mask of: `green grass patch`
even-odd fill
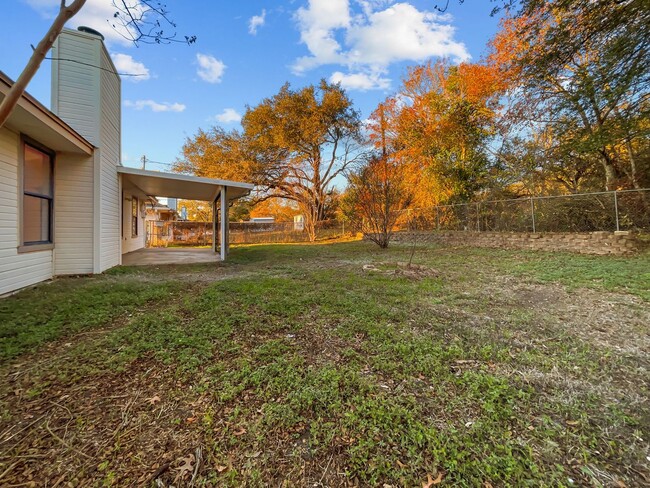
[[[93,276],[93,278],[65,278],[27,290],[16,295],[0,300],[0,360],[6,360],[33,349],[49,341],[84,330],[110,324],[120,317],[126,318],[148,304],[164,300],[178,288],[173,282],[151,283],[136,281],[115,281]]]
[[[71,344],[39,363],[12,388],[25,391],[24,398],[50,406],[80,387],[134,382],[133,390],[119,391],[115,406],[101,398],[79,396],[65,407],[76,422],[61,421],[68,439],[82,450],[84,428],[104,420],[75,408],[100,402],[113,417],[111,427],[88,434],[87,446],[107,445],[96,470],[79,479],[81,484],[118,483],[146,475],[118,462],[122,452],[137,452],[136,441],[147,445],[148,436],[167,439],[164,449],[142,454],[141,466],[154,466],[164,455],[171,459],[167,481],[172,483],[180,460],[201,445],[205,462],[198,475],[197,486],[327,485],[416,486],[440,473],[443,486],[548,486],[605,485],[613,479],[633,486],[647,470],[642,432],[648,430],[648,363],[641,347],[618,340],[618,335],[635,335],[643,319],[643,306],[619,322],[608,316],[605,326],[588,314],[593,304],[579,301],[582,288],[633,294],[647,300],[647,255],[619,258],[469,249],[420,248],[413,260],[433,271],[420,276],[400,274],[396,263],[407,260],[409,249],[397,246],[383,252],[364,242],[234,247],[230,261],[216,265],[116,269],[101,277],[56,281],[19,294],[0,303],[4,360],[40,348],[45,342],[68,335]],[[526,288],[532,282],[550,297],[543,306],[531,305],[509,291]],[[102,439],[126,418],[142,421],[136,435]],[[9,390],[4,395],[3,418],[20,422],[25,416]],[[55,451],[47,465],[77,462],[73,451]],[[567,306],[587,321],[568,323]],[[573,289],[571,296],[560,294],[547,281]],[[96,334],[75,334],[110,325]],[[136,394],[138,401],[131,405],[127,399]]]

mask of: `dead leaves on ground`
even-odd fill
[[[191,474],[194,470],[195,462],[195,458],[194,454],[190,453],[189,455],[180,459],[180,463],[177,469],[178,473],[175,479],[175,483],[183,479],[187,474]]]
[[[362,266],[363,271],[368,272],[382,273],[388,275],[403,276],[408,278],[419,279],[430,277],[436,277],[440,274],[435,270],[427,266],[403,262],[398,262],[395,268],[387,269],[378,268],[375,264],[366,264]]]
[[[427,476],[427,480],[426,482],[422,482],[422,488],[430,488],[435,485],[437,485],[441,483],[444,477],[444,472],[440,471],[435,479],[429,474]]]
[[[237,431],[233,432],[233,435],[238,437],[244,435],[247,431],[244,427],[240,427]]]
[[[148,399],[147,400],[150,405],[155,405],[155,404],[160,402],[161,400],[160,396],[156,395]]]

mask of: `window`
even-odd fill
[[[52,155],[25,142],[23,158],[23,193],[22,216],[22,244],[27,246],[52,243],[53,189],[53,159]]]
[[[138,236],[138,215],[139,209],[138,200],[135,196],[132,199],[132,237],[134,238]]]

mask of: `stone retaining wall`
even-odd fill
[[[626,231],[616,232],[560,233],[518,233],[496,232],[446,231],[414,232],[403,231],[393,234],[392,242],[412,243],[415,236],[418,243],[437,243],[456,246],[468,246],[510,249],[518,249],[552,251],[567,251],[585,254],[592,254],[603,255],[607,254],[618,255],[630,254],[642,250],[643,244],[635,234]]]

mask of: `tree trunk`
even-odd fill
[[[626,141],[626,146],[630,162],[630,171],[629,175],[633,188],[638,190],[642,189],[642,185],[640,184],[637,172],[636,159],[629,137]],[[648,191],[640,191],[639,193],[641,197],[641,203],[643,207],[643,211],[647,213],[647,209],[650,207],[650,203],[648,200]]]
[[[28,84],[38,70],[43,60],[62,30],[66,22],[74,16],[83,6],[87,0],[74,0],[72,4],[66,7],[65,0],[61,0],[60,11],[46,34],[41,40],[34,50],[30,59],[17,80],[10,89],[7,95],[0,105],[0,128],[3,127],[14,108],[25,91]]]
[[[310,242],[314,242],[316,239],[316,224],[318,217],[318,210],[312,205],[305,205],[303,208],[303,212],[305,220],[304,225]]]
[[[605,149],[599,150],[601,157],[603,166],[605,173],[605,189],[608,191],[615,190],[615,184],[618,179],[619,175],[614,163],[611,158],[607,153]]]

